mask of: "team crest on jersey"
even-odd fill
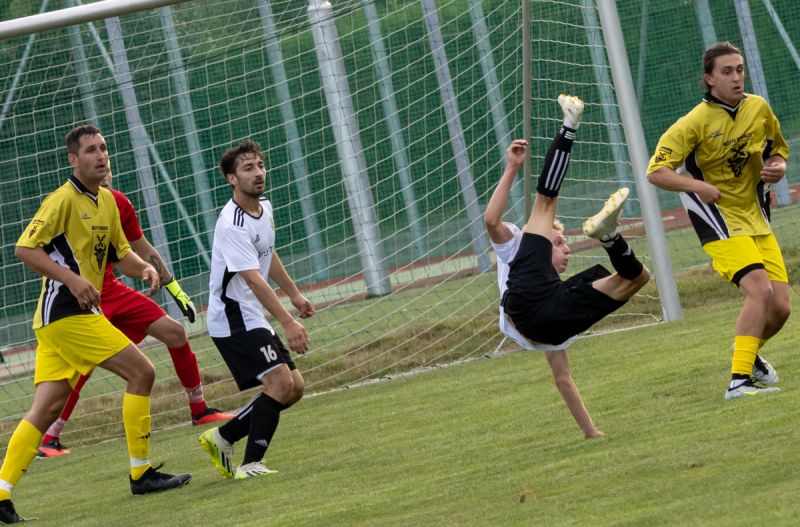
[[[712,139],[723,136],[723,132],[721,130],[717,130],[710,133],[709,138]]]
[[[95,234],[93,249],[93,254],[97,265],[94,270],[99,273],[103,271],[103,266],[108,248],[106,240],[107,234]]]
[[[30,229],[28,232],[28,238],[33,237],[39,228],[40,226],[44,225],[45,222],[41,220],[32,220]]]
[[[751,154],[748,152],[743,151],[748,144],[744,143],[736,147],[731,150],[731,155],[726,159],[726,163],[736,179],[741,176],[742,172],[748,161]]]
[[[657,162],[661,162],[665,161],[670,154],[672,154],[672,150],[671,149],[661,145],[655,158],[656,163]]]

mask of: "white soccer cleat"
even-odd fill
[[[776,384],[778,382],[779,378],[778,374],[771,364],[759,355],[757,355],[752,372],[752,378],[764,385]]]
[[[630,193],[629,188],[621,188],[610,195],[599,212],[585,221],[582,227],[584,233],[588,236],[599,240],[608,239],[616,232],[620,217],[622,213],[623,206]]]
[[[734,388],[728,388],[725,393],[725,399],[729,400],[743,397],[760,395],[778,392],[780,389],[776,387],[760,387],[756,385],[750,380],[747,380]]]
[[[277,473],[278,471],[267,468],[262,461],[256,461],[238,467],[235,474],[235,479],[238,480]]]
[[[576,128],[581,120],[584,109],[584,102],[576,96],[560,94],[558,98],[558,102],[563,110],[564,116],[566,118],[573,124],[572,128]]]

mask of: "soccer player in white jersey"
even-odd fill
[[[583,229],[588,236],[598,239],[608,253],[616,273],[611,274],[602,265],[596,265],[562,281],[558,275],[566,271],[570,250],[564,236],[564,228],[555,216],[559,191],[567,170],[576,131],[585,105],[578,97],[562,95],[557,99],[564,112],[564,122],[548,150],[537,186],[537,194],[529,220],[522,230],[502,218],[515,177],[528,155],[526,140],[515,139],[507,150],[507,165],[485,211],[484,220],[497,257],[498,283],[502,300],[500,310],[500,330],[525,349],[543,351],[551,369],[555,383],[567,406],[586,438],[605,436],[594,424],[582,401],[578,390],[570,374],[567,350],[578,334],[620,307],[650,280],[649,272],[636,257],[621,234],[617,233],[617,224],[629,190],[624,188],[613,193],[599,213],[584,222]]]
[[[277,427],[281,412],[301,399],[305,383],[290,354],[263,314],[264,307],[280,324],[290,348],[301,355],[307,351],[308,336],[305,329],[282,305],[266,278],[271,278],[288,296],[302,318],[311,317],[315,311],[310,301],[302,295],[286,271],[274,248],[275,235],[271,202],[262,196],[266,186],[266,172],[259,144],[248,140],[226,151],[221,158],[221,171],[233,190],[233,196],[220,213],[216,226],[212,250],[210,289],[207,317],[209,334],[229,367],[240,391],[259,386],[262,390],[236,416],[223,426],[211,429],[200,435],[200,443],[219,472],[226,478],[242,479],[274,472],[264,465],[263,459]],[[232,466],[233,444],[247,437],[243,461],[234,472]]]

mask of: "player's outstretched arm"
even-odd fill
[[[195,322],[196,316],[196,309],[190,297],[183,291],[175,277],[171,275],[163,259],[160,254],[144,236],[129,242],[131,246],[138,256],[153,266],[158,274],[162,287],[166,289],[177,305],[183,314],[191,323]]]
[[[144,235],[138,239],[133,241],[128,240],[132,248],[141,259],[152,265],[158,274],[162,284],[165,284],[173,278],[168,269],[162,257],[158,252],[146,238]]]
[[[139,279],[149,283],[150,287],[148,292],[148,296],[152,296],[158,288],[160,284],[158,273],[152,265],[144,261],[135,253],[131,251],[121,258],[117,264],[117,269],[125,275],[131,278]]]
[[[544,352],[550,366],[553,376],[554,381],[570,412],[586,438],[599,437],[606,435],[594,425],[590,416],[583,403],[579,392],[570,374],[568,356],[566,350],[558,350]]]
[[[290,348],[296,352],[302,354],[307,351],[308,336],[303,326],[284,308],[275,292],[261,275],[258,269],[240,271],[241,276],[256,297],[265,309],[275,318],[276,318],[283,328]]]
[[[513,141],[507,150],[507,165],[491,197],[484,214],[484,221],[492,243],[504,243],[510,240],[513,235],[511,231],[503,222],[502,218],[508,202],[509,195],[519,168],[524,164],[527,153],[527,141],[519,139]]]
[[[269,273],[269,278],[273,280],[288,296],[294,306],[298,311],[301,318],[306,318],[314,315],[315,311],[313,304],[304,296],[300,292],[296,285],[289,275],[276,252],[273,250]]]

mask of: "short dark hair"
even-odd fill
[[[261,148],[259,144],[251,140],[245,140],[224,152],[221,158],[220,165],[221,170],[224,177],[235,172],[237,159],[241,156],[247,154],[251,154],[264,160]]]
[[[83,136],[93,136],[101,133],[98,127],[87,124],[76,126],[76,127],[66,134],[65,141],[68,153],[78,155],[80,144],[80,138]]]
[[[726,41],[715,44],[706,50],[703,56],[703,64],[704,74],[712,74],[717,57],[734,54],[742,55],[741,51],[730,42]],[[706,89],[710,89],[710,87],[703,78],[702,82]]]

